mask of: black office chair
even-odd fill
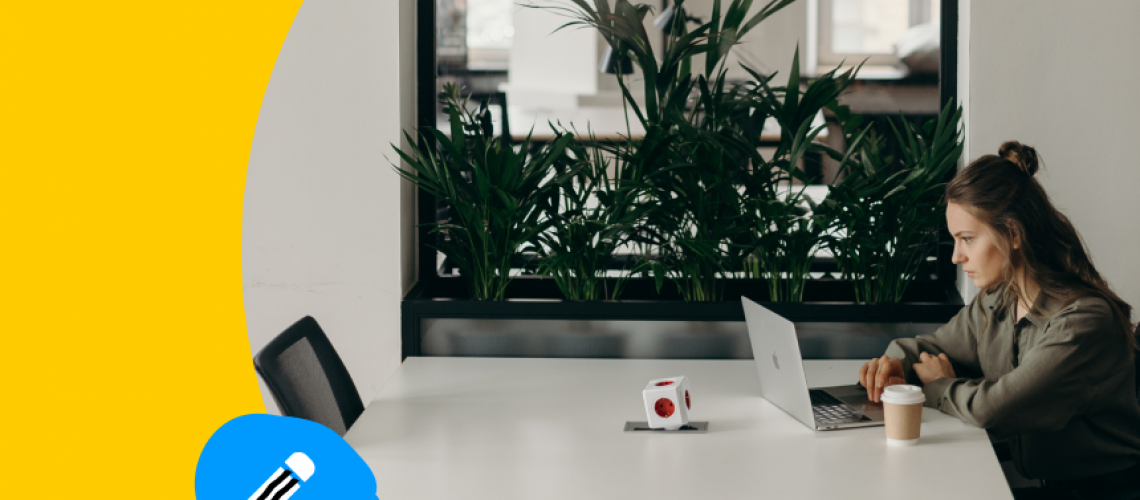
[[[362,401],[348,372],[336,351],[314,318],[307,316],[292,325],[262,348],[253,358],[255,368],[272,392],[283,415],[302,418],[322,424],[343,436],[364,410]]]

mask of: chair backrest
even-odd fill
[[[336,351],[314,318],[307,316],[292,325],[262,348],[254,357],[255,368],[272,392],[283,415],[302,418],[323,424],[343,436],[363,411],[363,403],[348,372]]]

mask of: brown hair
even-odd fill
[[[1069,219],[1055,208],[1039,182],[1033,177],[1039,168],[1039,158],[1035,149],[1015,141],[1002,143],[998,155],[984,155],[959,172],[947,186],[945,194],[946,201],[959,204],[993,231],[999,250],[1009,257],[1002,268],[1002,279],[987,288],[986,293],[998,292],[998,308],[1008,309],[1021,294],[1013,274],[1016,268],[1024,267],[1026,277],[1038,285],[1041,291],[1067,305],[1081,297],[1094,296],[1104,299],[1112,310],[1133,350],[1138,348],[1130,318],[1132,307],[1113,292],[1094,267],[1081,238]],[[1013,248],[1013,241],[1020,242],[1019,248]]]

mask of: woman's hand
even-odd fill
[[[903,369],[901,360],[884,355],[880,358],[873,359],[862,366],[859,372],[859,381],[868,392],[868,398],[873,402],[879,402],[884,388],[891,385],[905,384]]]
[[[936,356],[929,354],[926,352],[921,352],[919,362],[911,366],[924,385],[940,378],[956,378],[956,375],[948,357],[943,353]]]

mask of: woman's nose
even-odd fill
[[[952,264],[958,265],[963,264],[967,260],[963,252],[960,251],[958,243],[955,243],[954,248],[952,255]]]

